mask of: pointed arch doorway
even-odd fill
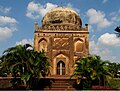
[[[53,74],[56,75],[68,75],[69,73],[69,69],[68,71],[69,67],[69,63],[68,65],[69,61],[68,57],[63,54],[59,54],[55,56],[54,60],[53,64],[54,62],[53,67]]]
[[[57,75],[65,75],[65,64],[61,59],[57,64]]]

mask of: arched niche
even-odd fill
[[[43,51],[47,52],[47,40],[45,38],[41,38],[43,39],[40,39],[38,43],[39,45],[38,50],[39,48],[39,51],[45,50]]]
[[[84,43],[82,39],[81,41],[80,39],[76,41],[75,40],[74,47],[74,51],[77,52],[83,52],[84,47]]]

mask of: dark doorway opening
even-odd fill
[[[65,63],[63,61],[59,61],[57,64],[57,75],[65,75]]]

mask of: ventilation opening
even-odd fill
[[[62,23],[62,20],[55,20],[50,22],[53,24],[58,23]]]

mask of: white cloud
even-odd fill
[[[109,0],[103,0],[103,3],[105,3]]]
[[[111,20],[115,23],[120,22],[120,8],[119,10],[114,12],[110,13],[111,18],[112,16]]]
[[[91,26],[90,24],[88,28],[89,32],[94,32],[94,28],[93,30],[92,24]]]
[[[51,3],[47,3],[44,5],[39,4],[41,3],[36,3],[32,1],[32,2],[29,3],[27,7],[27,11],[26,16],[32,19],[36,19],[40,18],[41,15],[42,17],[50,10],[58,6],[58,5]],[[70,3],[69,2],[66,6],[74,10],[79,13],[79,9],[72,7],[74,6]]]
[[[16,31],[11,29],[12,28],[4,27],[0,27],[0,41],[3,41],[11,37],[13,32]]]
[[[17,23],[17,21],[13,18],[5,16],[0,16],[0,24],[3,23],[3,24],[10,23]]]
[[[29,44],[33,46],[33,39],[24,39],[18,42],[17,40],[16,45],[22,45]]]
[[[99,44],[98,40],[96,43],[94,40],[89,42],[90,43],[90,47],[89,45],[90,49],[90,54],[94,54],[99,56],[103,59],[101,60],[108,60],[112,62],[117,62],[118,64],[119,60],[119,59],[116,55],[115,57],[113,53],[112,55],[112,50],[108,47],[103,46],[105,45],[99,45]]]
[[[32,19],[38,19],[41,15],[43,17],[48,11],[55,7],[57,7],[57,5],[51,3],[47,3],[44,5],[39,4],[41,3],[30,2],[27,7],[27,11],[26,16]]]
[[[11,8],[12,7],[6,7],[0,6],[0,13],[4,13],[5,14],[10,12]]]
[[[99,50],[99,46],[94,42],[96,41],[91,41],[89,42],[90,46],[89,45],[90,49],[90,53],[93,54],[99,54],[100,48]]]
[[[70,2],[69,4],[68,2],[67,7],[72,9],[78,13],[79,13],[79,9],[78,8],[74,8],[72,4]]]
[[[90,54],[93,54],[98,55],[104,60],[108,60],[112,62],[116,62],[119,63],[119,58],[120,58],[117,52],[116,53],[115,55],[115,50],[119,50],[120,48],[120,39],[118,37],[117,38],[115,34],[106,33],[102,35],[96,40],[98,41],[94,41],[94,40],[96,36],[94,34],[92,39],[91,37],[91,41],[89,43]]]
[[[102,20],[97,24],[98,28],[104,28],[108,27],[113,23],[109,21],[105,18]]]
[[[104,28],[108,27],[113,23],[111,22],[106,18],[105,17],[105,13],[100,11],[94,10],[96,9],[90,8],[92,9],[89,9],[86,13],[89,18],[89,24],[97,24],[97,27],[100,28]]]
[[[90,38],[90,40],[94,40],[96,36],[97,35],[92,35]]]
[[[0,16],[0,42],[3,41],[4,41],[12,36],[13,32],[17,30],[16,27],[16,23],[17,23],[16,19],[10,17],[4,16]]]
[[[100,43],[101,44],[108,46],[116,46],[114,47],[120,46],[120,38],[119,38],[114,34],[106,33],[102,35],[101,35],[99,39],[98,40]]]

